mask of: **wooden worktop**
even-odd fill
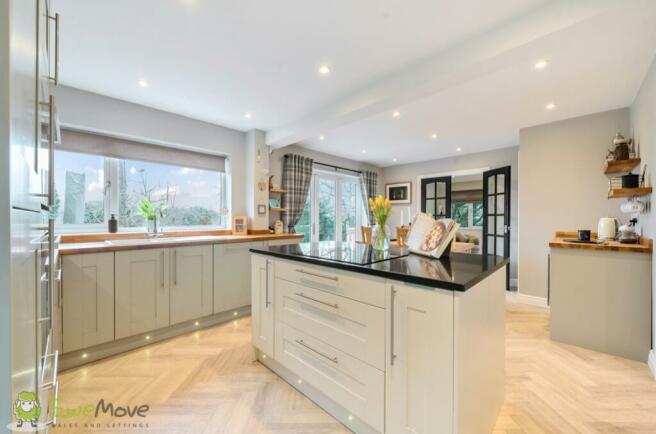
[[[601,244],[574,243],[565,241],[565,239],[577,239],[577,232],[556,232],[554,239],[549,242],[549,247],[554,248],[579,249],[607,251],[650,253],[651,255],[653,248],[653,242],[651,239],[644,237],[640,237],[640,242],[637,244],[624,244],[617,241],[606,241]],[[596,233],[592,233],[592,238],[596,239],[597,235]]]
[[[68,236],[62,236],[58,252],[62,255],[68,255],[86,253],[95,253],[117,251],[177,247],[190,246],[208,244],[225,244],[264,241],[303,239],[303,234],[261,234],[235,235],[219,233],[199,234],[169,233],[157,242],[152,242],[142,234],[130,234],[126,236],[115,235],[106,237],[101,234],[86,237],[74,235]],[[112,239],[143,239],[143,243],[120,245],[111,244]]]

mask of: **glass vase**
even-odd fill
[[[385,225],[376,224],[372,232],[372,248],[375,250],[388,250],[390,246],[390,240],[387,229]]]

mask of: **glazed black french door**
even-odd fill
[[[484,216],[483,225],[483,254],[488,254],[500,256],[507,258],[510,257],[510,200],[511,170],[510,166],[500,168],[487,171],[483,173],[483,212]],[[510,274],[509,267],[507,267],[507,277],[506,275],[507,290],[510,286],[509,278]]]
[[[434,219],[447,218],[451,216],[451,176],[439,177],[422,179],[421,184],[421,211],[432,215]]]

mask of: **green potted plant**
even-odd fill
[[[155,205],[146,197],[137,205],[137,209],[140,214],[143,215],[146,220],[147,228],[147,232],[153,235],[158,235],[157,220],[158,218],[162,218],[164,214],[163,213],[167,206],[164,204]]]

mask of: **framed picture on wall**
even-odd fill
[[[406,182],[392,183],[386,184],[386,196],[392,204],[412,204],[412,184],[411,180]]]
[[[233,223],[232,234],[235,235],[248,235],[248,221],[246,216],[235,216],[233,219]]]

